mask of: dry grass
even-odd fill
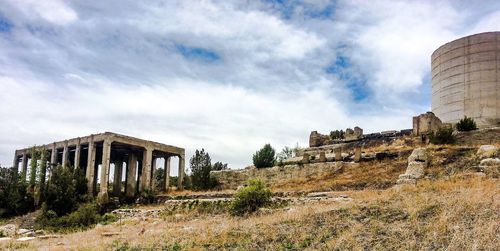
[[[37,249],[64,250],[68,249],[85,250],[99,250],[123,248],[158,249],[164,248],[190,250],[282,250],[286,249],[295,250],[309,249],[314,250],[360,250],[364,249],[377,250],[427,250],[431,249],[446,250],[498,250],[497,244],[500,236],[499,187],[497,179],[455,179],[433,182],[427,181],[421,182],[415,187],[403,187],[399,189],[350,191],[344,192],[354,199],[350,202],[321,201],[292,206],[289,210],[275,210],[268,214],[253,215],[245,218],[233,217],[226,214],[188,215],[175,215],[162,219],[135,219],[127,221],[120,227],[118,223],[79,233],[68,234],[61,240],[45,240],[32,243],[26,248]],[[102,237],[101,232],[120,231],[121,227],[121,236]],[[57,246],[57,242],[63,242],[62,246]]]

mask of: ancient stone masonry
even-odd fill
[[[76,138],[35,147],[39,151],[43,150],[50,154],[49,171],[57,165],[67,165],[83,169],[88,181],[88,193],[93,196],[98,193],[98,198],[102,201],[107,201],[110,196],[119,196],[123,191],[127,197],[134,197],[142,191],[154,189],[154,171],[157,159],[164,159],[165,169],[170,171],[170,157],[179,157],[179,176],[177,188],[182,189],[184,169],[185,149],[177,147],[109,132],[105,133]],[[31,147],[15,151],[13,167],[17,170],[22,166],[22,173],[26,179],[27,164],[31,157],[30,153]],[[114,167],[114,176],[111,195],[108,191],[111,165]],[[168,186],[169,172],[165,176],[164,186]],[[121,183],[125,184],[124,189]],[[122,177],[126,178],[122,182]]]
[[[397,184],[416,184],[417,179],[419,179],[423,177],[425,173],[425,168],[427,168],[429,164],[428,156],[425,148],[418,148],[413,150],[412,154],[408,158],[408,165],[407,169],[405,173],[400,175]]]
[[[309,147],[312,148],[331,145],[342,144],[351,142],[362,141],[366,141],[389,140],[407,135],[411,135],[413,129],[407,129],[399,131],[387,131],[367,134],[363,134],[363,129],[357,126],[353,128],[355,129],[347,128],[343,137],[344,138],[333,138],[328,135],[321,134],[316,131],[312,131],[309,138]]]
[[[214,171],[210,172],[211,177],[215,178],[220,183],[218,188],[225,189],[235,189],[239,186],[246,184],[247,180],[251,178],[256,178],[262,180],[267,185],[274,185],[278,184],[284,180],[296,178],[316,178],[334,173],[341,170],[343,166],[352,165],[358,165],[357,163],[341,162],[331,162],[329,163],[322,163],[300,164],[289,165],[282,167],[277,166],[270,168],[263,168],[259,169],[255,168],[239,170],[232,170]]]
[[[417,116],[413,117],[413,135],[415,136],[426,135],[430,133],[438,130],[442,125],[442,123],[440,119],[431,112],[426,112],[428,113],[421,114]]]

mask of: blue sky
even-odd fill
[[[0,132],[0,166],[11,165],[13,149],[101,132],[111,131],[185,147],[188,157],[197,149],[205,148],[215,161],[228,162],[231,168],[242,168],[251,164],[251,155],[266,142],[278,149],[297,144],[307,147],[310,130],[325,132],[359,125],[367,132],[411,128],[411,116],[430,110],[430,54],[441,44],[466,35],[498,29],[500,25],[500,3],[496,1],[339,1],[315,0],[293,1],[158,1],[68,1],[56,0],[34,1],[0,0]]]

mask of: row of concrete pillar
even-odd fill
[[[126,161],[126,181],[125,192],[127,197],[135,197],[136,191],[140,192],[154,189],[154,179],[153,174],[155,167],[156,161],[153,156],[154,147],[143,147],[142,160],[139,164],[141,168],[141,172],[137,180],[139,156],[133,151],[129,151],[127,160],[124,156],[117,156],[118,161],[114,161],[114,170],[113,195],[119,195],[121,188],[121,180],[124,169],[123,163]],[[112,141],[106,138],[102,143],[102,149],[101,168],[99,176],[100,181],[98,198],[106,202],[109,198],[108,187],[109,175],[111,160]],[[86,177],[88,181],[88,191],[90,195],[94,195],[97,182],[96,178],[98,165],[96,165],[97,142],[91,137],[84,145],[88,144],[86,172]],[[162,152],[162,156],[165,160],[164,190],[168,190],[169,186],[170,168],[170,158],[173,156],[179,157],[179,175],[177,189],[183,190],[184,166],[184,156]],[[59,164],[65,166],[69,165],[69,146],[67,141],[63,144],[62,159],[60,163],[58,160],[59,151],[54,142],[50,148],[43,147],[44,151],[50,149],[51,153],[50,162],[53,167]],[[70,147],[75,149],[73,165],[80,169],[82,144],[79,139],[76,144]],[[22,179],[26,179],[28,160],[28,151],[23,151],[21,159]],[[14,161],[14,169],[19,170],[19,156],[16,154]],[[33,159],[30,161],[38,161]]]

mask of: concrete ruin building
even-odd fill
[[[442,125],[442,123],[440,119],[431,112],[426,112],[428,113],[421,114],[418,116],[413,117],[413,135],[417,136],[422,135],[426,135],[430,133],[438,130]]]
[[[177,188],[182,189],[185,165],[185,150],[181,148],[109,132],[76,138],[34,147],[38,151],[44,150],[50,155],[49,165],[53,167],[59,165],[65,166],[69,165],[84,170],[88,181],[88,193],[93,196],[97,194],[100,201],[107,201],[110,196],[118,196],[123,192],[127,197],[132,198],[142,191],[155,189],[154,173],[157,161],[163,158],[165,173],[163,183],[163,187],[165,191],[169,189],[170,165],[171,157],[177,157],[179,161],[179,172]],[[13,167],[17,170],[21,167],[21,174],[26,175],[29,161],[40,161],[32,158],[31,154],[32,148],[15,150]],[[113,165],[114,172],[112,184],[112,193],[108,192],[111,165]]]
[[[473,118],[479,127],[485,127],[500,126],[500,32],[486,32],[457,39],[441,46],[431,56],[432,78],[432,111],[444,123],[456,123],[465,116]]]

